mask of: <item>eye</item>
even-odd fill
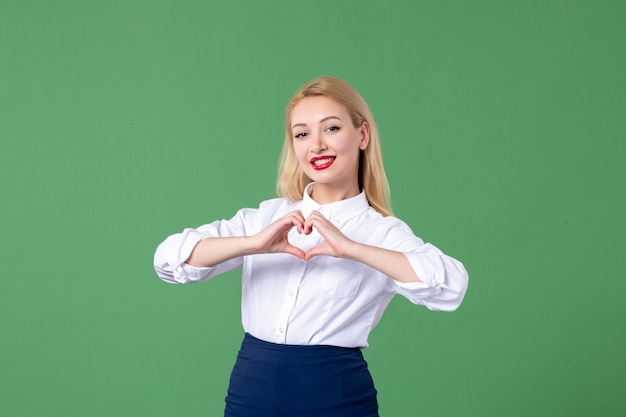
[[[299,139],[301,139],[307,136],[309,134],[306,132],[299,132],[294,135],[294,138]]]
[[[338,126],[332,125],[334,126],[330,126],[324,130],[328,131],[326,132],[331,132],[331,133],[339,131],[341,128]]]

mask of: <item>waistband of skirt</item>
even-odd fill
[[[292,362],[313,364],[336,360],[363,360],[361,349],[324,345],[301,345],[281,344],[264,341],[246,333],[243,340],[240,355],[249,356],[257,360],[276,363],[283,363]]]

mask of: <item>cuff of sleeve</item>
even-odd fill
[[[179,251],[179,259],[183,262],[187,260],[191,254],[196,245],[207,236],[195,230],[191,229],[188,229],[183,232],[183,243]]]
[[[184,283],[197,282],[203,280],[203,277],[206,276],[206,272],[212,268],[199,268],[183,263],[175,268],[173,272],[173,278],[177,283],[186,284]]]
[[[442,279],[438,276],[437,269],[434,265],[430,265],[418,256],[414,254],[406,254],[407,257],[411,265],[421,282],[397,282],[397,284],[404,293],[408,293],[421,298],[436,295],[442,290]]]
[[[438,265],[431,265],[430,262],[433,262],[429,259],[424,257],[420,257],[416,254],[407,254],[408,260],[418,277],[426,287],[430,287],[435,286],[443,280],[438,275]]]
[[[197,244],[207,236],[193,229],[187,229],[183,231],[182,245],[180,247],[177,258],[178,262],[173,267],[173,275],[174,281],[181,283],[185,283],[196,280],[202,270],[206,268],[195,268],[184,263],[186,261]]]

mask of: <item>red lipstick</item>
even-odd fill
[[[313,158],[312,157],[310,161],[309,162],[313,169],[317,170],[321,170],[325,169],[329,167],[333,164],[335,160],[335,156],[318,156]]]

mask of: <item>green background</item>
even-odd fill
[[[396,297],[364,351],[379,390],[381,417],[625,416],[626,361],[624,260],[626,73],[626,4],[622,1],[282,1],[53,1],[0,0],[0,255],[0,417],[220,416],[231,367],[242,336],[239,308],[239,274],[234,272],[200,285],[172,286],[159,281],[151,266],[155,246],[169,234],[218,219],[273,196],[285,103],[302,83],[321,74],[337,75],[352,83],[370,103],[379,125],[395,211],[421,237],[464,262],[470,273],[470,287],[463,305],[454,313],[434,313]]]

